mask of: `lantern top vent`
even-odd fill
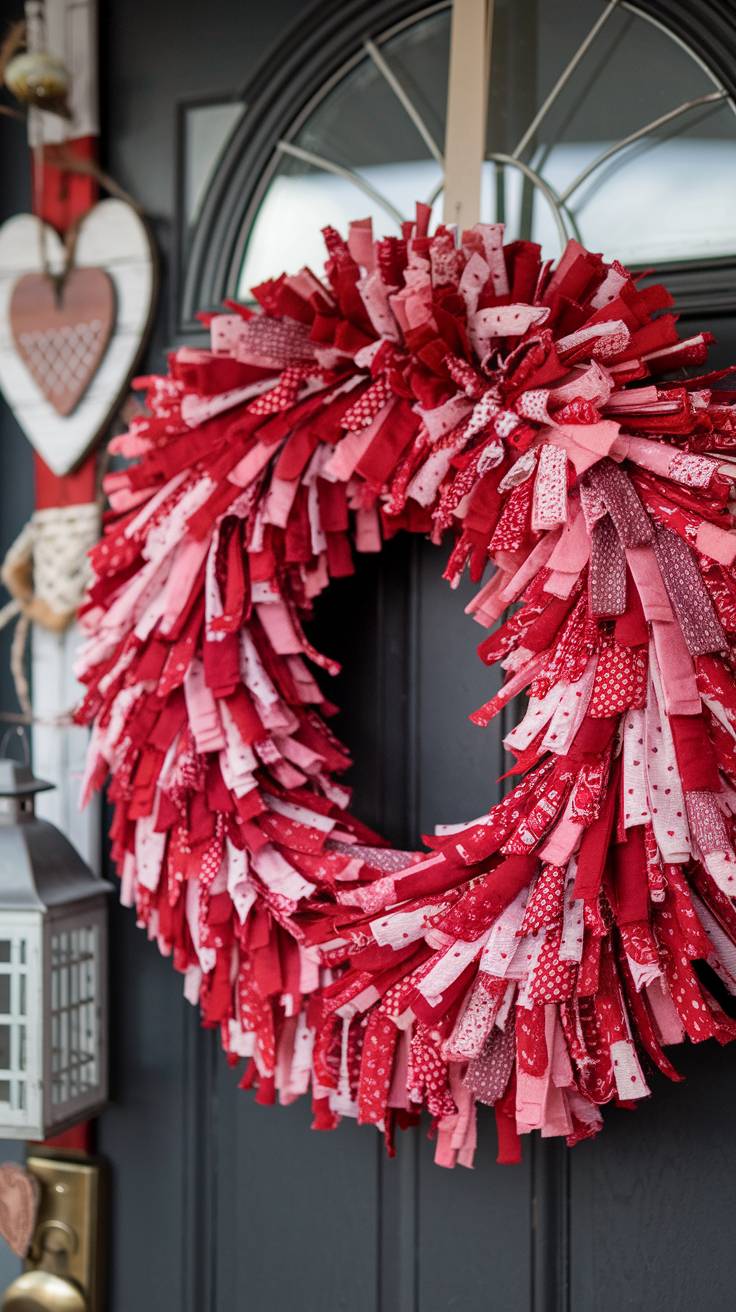
[[[25,809],[32,810],[32,799],[37,793],[53,789],[54,785],[46,781],[38,779],[34,776],[29,765],[12,758],[0,756],[0,802],[7,804],[0,807],[0,815],[4,817],[14,815],[19,808],[12,805],[13,802],[22,803]]]
[[[42,913],[67,911],[75,904],[87,903],[91,898],[101,898],[111,891],[108,883],[96,876],[62,832],[49,822],[35,815],[34,795],[54,786],[35,778],[29,766],[11,758],[0,757],[0,911],[31,911]]]

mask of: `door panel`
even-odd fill
[[[634,1113],[609,1110],[605,1132],[596,1143],[580,1145],[570,1156],[570,1200],[571,1308],[584,1309],[593,1290],[598,1312],[621,1312],[625,1309],[698,1307],[703,1312],[720,1312],[733,1306],[734,1263],[733,1245],[719,1218],[732,1214],[736,1198],[736,1145],[728,1127],[736,1093],[736,1065],[732,1052],[707,1044],[681,1052],[670,1050],[675,1064],[687,1081],[679,1086],[652,1077],[653,1099]]]
[[[311,1133],[308,1103],[277,1109],[250,1105],[222,1063],[218,1084],[216,1147],[222,1169],[217,1180],[218,1275],[215,1300],[209,1305],[223,1312],[234,1307],[300,1308],[307,1312],[322,1312],[326,1307],[339,1312],[367,1312],[375,1307],[379,1213],[379,1166],[376,1140],[353,1125],[342,1127],[338,1133]]]

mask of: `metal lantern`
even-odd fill
[[[54,786],[34,778],[29,766],[0,757],[0,1138],[44,1138],[97,1111],[107,1097],[107,979],[107,898],[111,886],[95,876],[63,834],[54,825],[35,816],[34,795]]]

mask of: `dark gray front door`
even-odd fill
[[[333,1135],[311,1133],[308,1107],[259,1109],[244,1092],[181,995],[181,981],[134,925],[131,913],[115,908],[112,919],[112,1104],[98,1124],[98,1145],[112,1167],[110,1312],[534,1312],[698,1309],[725,1312],[736,1303],[732,1212],[736,1201],[736,1052],[704,1048],[679,1055],[685,1086],[654,1080],[655,1097],[635,1114],[609,1110],[604,1136],[569,1153],[557,1143],[529,1142],[520,1167],[497,1167],[492,1116],[483,1117],[475,1170],[443,1171],[432,1164],[432,1145],[420,1134],[403,1137],[396,1160],[386,1160],[378,1134],[346,1124]],[[318,637],[324,650],[348,659],[334,696],[347,709],[336,727],[356,753],[355,810],[397,843],[414,843],[424,826],[476,815],[494,798],[500,759],[497,737],[468,725],[466,715],[489,696],[490,675],[474,657],[478,631],[461,615],[464,599],[441,583],[441,553],[426,544],[396,541],[377,559],[364,559],[354,580],[335,586],[320,608]],[[178,0],[108,0],[102,8],[103,42],[101,65],[106,166],[142,203],[153,221],[166,272],[149,367],[158,369],[175,332],[176,105],[184,100],[225,94],[247,82],[266,53],[304,13],[300,0]],[[24,499],[30,509],[30,464],[23,440],[5,414],[0,485],[3,542],[11,541]],[[5,209],[23,207],[24,152],[10,150],[3,179]],[[736,327],[727,316],[719,319],[720,357],[736,356]],[[717,21],[736,26],[734,6],[721,2]]]

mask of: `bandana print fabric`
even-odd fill
[[[708,334],[677,342],[668,297],[572,241],[555,269],[531,243],[504,244],[500,226],[430,233],[427,209],[396,238],[377,242],[364,222],[343,237],[328,229],[325,273],[277,277],[254,290],[258,310],[235,306],[209,318],[210,343],[172,352],[167,378],[140,379],[148,408],[111,447],[129,462],[105,479],[110,506],[80,620],[87,634],[77,670],[86,692],[76,718],[92,727],[85,791],[109,784],[112,850],[126,904],[184,978],[185,991],[261,1103],[312,1094],[316,1127],[332,1128],[349,1115],[386,1135],[430,1112],[441,1164],[472,1164],[478,1104],[495,1106],[503,1161],[518,1159],[519,1134],[562,1135],[570,1145],[601,1130],[604,1103],[649,1099],[641,1058],[677,1079],[663,1047],[687,1040],[729,1042],[736,1032],[695,967],[703,959],[736,992],[736,690],[736,528],[731,514],[735,403],[706,379],[682,380],[682,365],[704,363]],[[471,718],[484,727],[516,696],[529,695],[528,711],[507,738],[516,787],[480,818],[439,825],[426,853],[392,850],[351,812],[343,776],[351,756],[330,730],[325,681],[337,667],[307,637],[315,599],[364,552],[404,529],[448,544],[453,587],[466,567],[480,590],[468,610],[486,630],[481,659],[503,664],[505,683]]]

